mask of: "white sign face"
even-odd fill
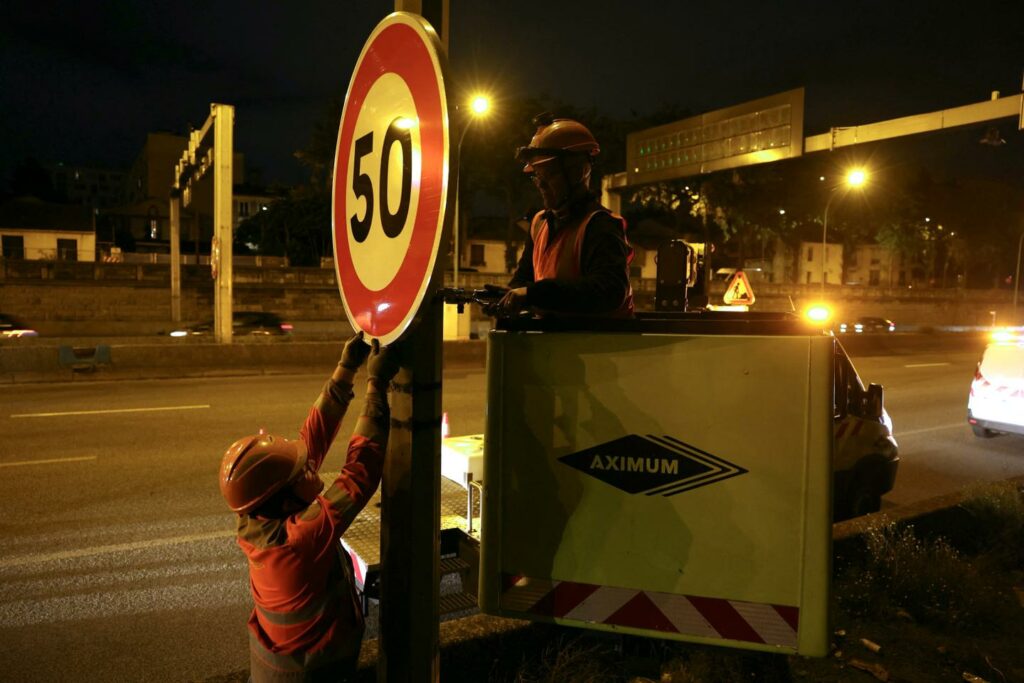
[[[401,230],[394,238],[386,234],[381,219],[384,212],[404,218],[404,223],[414,224],[420,186],[407,181],[421,176],[420,132],[416,122],[414,101],[405,81],[393,72],[380,77],[372,86],[356,121],[355,134],[357,141],[380,135],[382,139],[392,124],[408,132],[409,146],[393,142],[389,145],[386,172],[382,172],[382,148],[374,144],[371,152],[356,160],[353,147],[345,185],[348,204],[356,208],[361,220],[366,220],[367,202],[380,202],[379,206],[371,205],[369,229],[364,240],[359,242],[353,230],[346,231],[358,277],[370,290],[380,291],[393,281],[408,250],[412,230]],[[356,196],[354,189],[361,173],[387,180],[386,193],[371,198]],[[410,173],[404,173],[406,163],[410,166]],[[411,159],[404,158],[408,152]]]
[[[401,338],[415,317],[423,298],[432,291],[437,252],[444,229],[449,187],[449,135],[447,105],[436,35],[420,16],[395,12],[379,24],[369,38],[353,72],[341,120],[335,162],[333,201],[333,228],[336,276],[346,313],[353,328],[386,344]]]

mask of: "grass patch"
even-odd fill
[[[1015,482],[1003,482],[996,485],[988,485],[969,491],[961,505],[972,518],[972,534],[969,539],[969,544],[965,551],[974,554],[984,554],[1007,570],[1024,570],[1024,491]]]
[[[866,537],[866,553],[863,561],[845,569],[834,585],[836,598],[843,611],[855,617],[884,618],[902,611],[918,621],[943,631],[981,629],[991,631],[1010,618],[1008,611],[1019,608],[1006,586],[992,580],[992,563],[985,558],[968,558],[943,539],[921,540],[915,534],[912,526],[888,525],[869,531]]]

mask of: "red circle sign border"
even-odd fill
[[[377,26],[364,47],[353,73],[342,114],[335,157],[332,210],[332,221],[336,277],[346,313],[353,327],[386,344],[398,339],[413,320],[432,277],[448,198],[449,183],[447,102],[443,88],[443,68],[437,56],[436,38],[425,22],[415,15],[395,12]],[[355,124],[367,94],[376,80],[387,73],[394,73],[403,79],[411,92],[420,129],[421,169],[420,190],[410,242],[403,261],[392,281],[380,291],[370,290],[358,279],[348,242],[349,214],[354,212],[345,202]]]

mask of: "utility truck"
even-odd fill
[[[441,574],[461,574],[463,590],[442,594],[442,613],[479,607],[487,613],[599,629],[773,651],[827,655],[831,521],[879,510],[881,496],[892,489],[900,459],[879,384],[864,384],[836,337],[795,314],[683,309],[640,313],[633,319],[530,318],[498,321],[488,336],[486,434],[448,437],[442,443]],[[365,596],[377,597],[378,520],[364,512],[344,538]],[[471,300],[471,294],[448,292],[448,300]]]

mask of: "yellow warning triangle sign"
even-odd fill
[[[744,271],[736,271],[727,286],[723,296],[723,300],[726,305],[752,305],[755,301],[754,292]]]

